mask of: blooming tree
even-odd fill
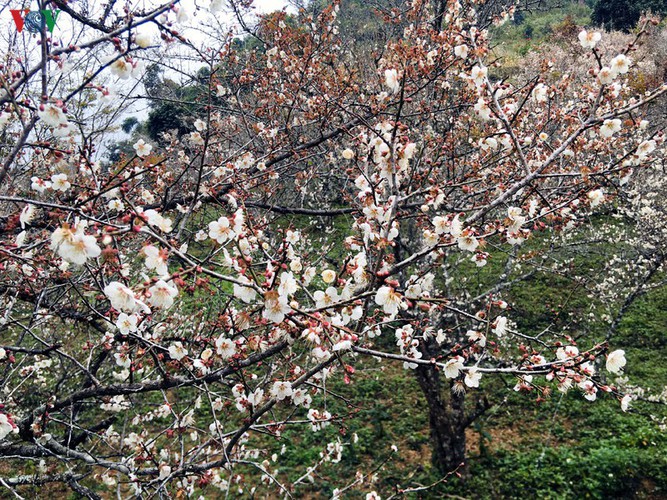
[[[248,488],[238,467],[254,467],[276,494],[291,495],[322,463],[339,461],[346,442],[331,442],[300,479],[287,483],[265,453],[265,440],[296,424],[316,433],[342,419],[329,411],[327,381],[337,377],[353,382],[356,368],[375,358],[414,371],[429,407],[435,457],[445,474],[463,462],[465,428],[486,408],[483,400],[470,412],[463,399],[493,375],[513,375],[518,391],[576,390],[591,401],[603,394],[628,404],[623,393],[600,377],[596,359],[614,374],[627,364],[623,352],[594,337],[574,345],[565,333],[550,331],[535,337],[518,329],[501,294],[507,275],[482,295],[471,294],[466,277],[493,258],[500,259],[550,231],[571,231],[584,215],[603,209],[616,195],[606,188],[640,176],[660,159],[664,137],[644,124],[646,111],[667,89],[665,85],[639,92],[627,80],[634,74],[631,47],[617,47],[612,55],[597,50],[602,34],[583,30],[577,39],[590,75],[581,83],[567,74],[516,81],[496,81],[486,30],[476,27],[474,4],[449,1],[436,19],[432,3],[418,0],[379,15],[388,35],[371,57],[337,33],[339,6],[334,2],[316,17],[277,12],[251,25],[248,1],[212,1],[210,11],[230,13],[232,28],[215,21],[200,24],[206,38],[188,38],[187,23],[196,13],[172,3],[137,11],[109,3],[99,22],[67,2],[54,3],[83,30],[68,44],[48,32],[16,40],[4,57],[1,122],[6,143],[0,171],[0,286],[2,390],[0,453],[19,465],[38,459],[39,472],[3,478],[4,487],[60,482],[87,496],[96,496],[90,485],[139,494],[181,490],[187,493]],[[165,133],[155,142],[143,137],[118,162],[102,162],[100,145],[133,97],[140,96],[142,59],[187,72],[170,61],[186,57],[208,68],[186,132]]]

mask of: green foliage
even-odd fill
[[[539,451],[517,452],[501,452],[485,463],[476,464],[471,472],[472,479],[466,489],[482,493],[476,498],[536,498],[551,499],[584,498],[602,499],[611,498],[636,498],[639,494],[650,495],[667,488],[667,460],[657,449],[641,450],[612,446],[605,440],[601,440],[596,447],[564,446],[549,448]],[[489,491],[489,481],[493,489]]]
[[[128,134],[137,126],[139,125],[139,123],[138,119],[134,116],[130,116],[125,119],[122,124],[121,127],[124,132]]]
[[[124,156],[130,158],[135,154],[133,147],[133,143],[136,142],[131,139],[127,140],[122,140],[109,145],[107,152],[107,164],[112,165],[117,164]]]
[[[667,310],[667,288],[661,287],[633,304],[631,314],[626,315],[621,324],[621,334],[618,340],[638,348],[663,348],[667,346],[667,315],[663,313]]]
[[[370,2],[359,0],[341,0],[338,18],[339,28],[342,38],[346,40],[353,40],[355,44],[362,46],[371,46],[375,42],[382,40],[387,36],[386,29],[379,21],[378,14],[389,12],[393,8],[401,8],[401,0],[377,0]],[[309,3],[309,10],[315,14],[321,12],[323,8],[330,4],[330,0],[315,0]]]
[[[521,12],[515,15],[514,22],[505,24],[499,27],[492,28],[492,37],[498,47],[508,52],[508,57],[515,55],[524,55],[532,48],[549,39],[554,32],[566,22],[575,24],[580,26],[589,24],[591,11],[588,6],[573,2],[564,5],[563,7],[542,12],[531,13]],[[525,40],[529,40],[528,45]]]
[[[195,130],[192,124],[201,113],[202,108],[201,103],[207,102],[208,96],[209,80],[211,75],[209,67],[203,67],[198,70],[193,82],[186,84],[180,84],[164,77],[163,72],[159,66],[154,64],[148,68],[144,84],[148,94],[151,98],[150,102],[151,110],[144,126],[147,134],[155,142],[162,142],[162,133],[175,130],[178,136]]]
[[[470,492],[480,492],[479,498],[622,498],[648,498],[667,488],[667,459],[661,451],[667,443],[667,439],[654,423],[637,415],[620,412],[616,402],[610,399],[589,403],[576,394],[568,393],[560,403],[554,398],[542,406],[524,407],[519,413],[519,438],[515,438],[510,448],[500,448],[496,452],[472,461],[470,479],[463,487]]]
[[[190,130],[186,123],[187,110],[186,106],[177,103],[167,102],[163,102],[150,111],[146,126],[147,131],[150,138],[155,141],[159,141],[161,137],[162,133],[172,130],[176,130],[179,135],[189,132]]]
[[[595,6],[591,17],[593,22],[608,29],[628,31],[635,27],[642,13],[649,11],[653,13],[663,15],[667,14],[667,0],[598,0]]]

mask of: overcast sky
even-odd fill
[[[179,4],[191,14],[190,22],[175,27],[196,46],[202,48],[207,46],[220,47],[211,37],[227,32],[237,25],[234,16],[223,13],[213,14],[209,11],[210,0],[182,0]],[[0,59],[4,59],[3,54],[11,43],[31,66],[38,63],[40,56],[38,41],[40,37],[25,30],[18,35],[10,9],[25,9],[38,10],[37,1],[12,0],[7,7],[0,9]],[[79,44],[99,36],[91,30],[82,31],[81,23],[71,18],[65,13],[60,13],[52,37],[64,45]],[[183,47],[174,43],[170,46],[161,45],[159,49],[152,49],[147,52],[134,53],[140,60],[144,55],[148,63],[157,60],[177,64],[187,73],[194,74],[204,63],[195,59],[189,61],[174,57],[176,52],[182,52]],[[121,95],[126,94],[139,95],[144,93],[141,85],[136,86],[137,79],[120,80],[111,75],[110,69],[106,69],[102,74],[99,83],[106,85],[114,92]],[[255,0],[256,13],[268,13],[287,7],[287,0]],[[148,115],[147,102],[136,101],[130,112],[123,113],[119,121],[131,114],[144,121]],[[156,0],[129,0],[131,10],[147,10],[164,2]],[[89,3],[91,10],[89,16],[94,19],[99,18],[103,8],[103,2],[96,0],[83,0]],[[155,41],[159,40],[157,27],[153,25],[146,25],[141,28],[153,34]],[[168,77],[176,81],[185,80],[179,72],[167,70],[165,72]],[[112,134],[112,140],[117,140],[127,136],[122,132]],[[201,27],[206,24],[212,26],[208,34]],[[77,1],[71,5],[75,9],[81,8]],[[53,97],[57,98],[64,89],[59,89]],[[82,54],[72,54],[73,59],[86,55]],[[77,75],[78,71],[74,69],[70,76]],[[109,45],[108,55],[114,53]],[[125,2],[118,2],[118,6],[124,6]],[[172,12],[169,17],[175,19]],[[198,5],[200,10],[195,12]]]

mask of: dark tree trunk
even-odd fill
[[[441,387],[440,372],[433,366],[420,365],[415,371],[416,378],[428,404],[429,412],[430,434],[432,449],[432,461],[434,465],[443,475],[455,470],[465,462],[465,451],[466,445],[465,430],[469,423],[464,410],[465,394],[454,394],[448,386],[447,392],[450,393],[443,398],[443,391]],[[430,358],[430,354],[432,346],[424,346],[425,358]]]
[[[447,0],[433,0],[434,13],[433,28],[434,30],[439,31],[442,29],[443,19],[447,9]]]
[[[432,461],[435,467],[444,475],[457,470],[465,475],[465,459],[466,443],[465,430],[474,420],[485,412],[490,406],[487,399],[483,396],[477,399],[474,410],[467,416],[465,412],[465,393],[455,393],[451,391],[452,385],[449,381],[445,381],[446,389],[442,391],[440,371],[434,366],[420,365],[414,371],[416,378],[428,405],[431,444],[432,450]],[[420,348],[424,359],[429,360],[442,353],[436,339],[432,337],[421,343]],[[397,262],[401,261],[406,242],[398,237],[393,251]],[[437,1],[443,14],[446,7],[446,0]],[[413,242],[418,240],[416,235],[408,241]],[[415,229],[414,225],[410,225],[410,231]],[[405,278],[401,274],[400,281]]]

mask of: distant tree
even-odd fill
[[[203,67],[197,71],[190,83],[184,84],[179,84],[159,73],[155,77],[149,90],[151,110],[145,125],[146,132],[151,139],[158,142],[162,141],[163,132],[176,131],[178,136],[192,131],[194,122],[203,112],[202,106],[198,106],[198,102],[203,100],[203,93],[208,93],[208,85],[210,77],[210,69]]]
[[[641,14],[649,11],[653,13],[663,15],[667,13],[667,0],[597,0],[591,17],[593,22],[610,30],[617,30],[628,31],[635,27],[640,18]]]
[[[165,84],[163,76],[164,70],[159,64],[155,63],[148,66],[144,75],[142,82],[147,94],[151,99],[148,104],[155,104],[159,102],[156,99],[164,94],[165,90]]]
[[[134,116],[133,116],[126,118],[123,122],[121,126],[122,130],[126,133],[129,134],[139,123],[138,119]]]
[[[186,133],[190,130],[186,121],[187,110],[184,106],[178,103],[165,101],[160,104],[150,111],[146,126],[147,133],[151,139],[159,142],[163,133],[172,130],[176,130],[179,135]]]

